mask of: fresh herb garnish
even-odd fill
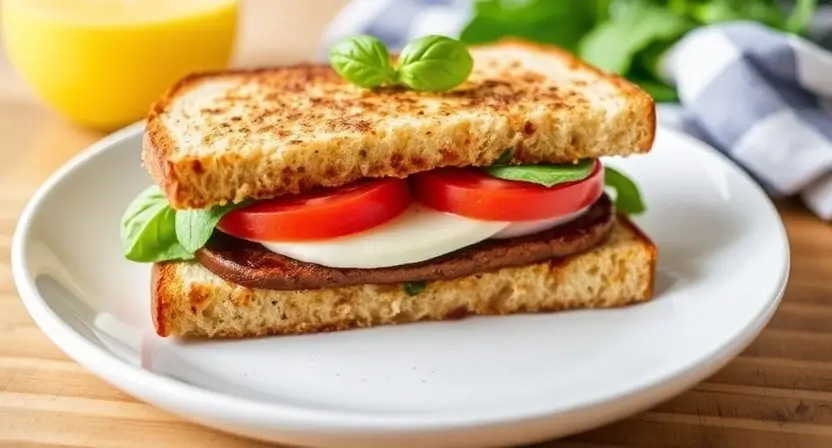
[[[176,211],[175,218],[176,237],[182,246],[189,252],[195,252],[201,248],[207,243],[220,219],[228,212],[233,209],[240,206],[237,204],[229,204],[224,206],[218,206],[207,209],[184,210]]]
[[[397,69],[398,82],[414,90],[434,92],[449,90],[463,83],[469,76],[473,68],[473,59],[464,44],[457,40],[445,36],[435,35],[430,35],[413,40],[403,48],[399,58]]]
[[[182,246],[177,239],[175,227],[175,211],[169,207],[167,200],[157,187],[153,186],[142,191],[128,206],[121,220],[121,230],[120,234],[124,255],[129,260],[139,262],[153,262],[182,259],[189,259],[194,256]]]
[[[358,86],[366,88],[377,87],[395,82],[396,74],[391,62],[387,47],[378,39],[372,36],[360,35],[347,38],[335,44],[329,51],[330,62],[333,68],[341,77]]]
[[[615,190],[615,196],[614,201],[616,209],[620,212],[627,215],[636,215],[644,213],[647,210],[638,187],[631,179],[619,171],[609,166],[605,166],[605,185]]]
[[[492,176],[501,179],[534,183],[548,187],[567,182],[572,182],[586,179],[592,172],[595,160],[587,159],[574,164],[532,165],[518,165],[514,166],[502,165],[493,165],[485,168],[485,171]]]
[[[139,262],[157,262],[175,260],[189,260],[194,258],[194,253],[206,244],[222,216],[232,209],[241,206],[241,204],[214,207],[209,209],[178,211],[174,210],[160,190],[154,185],[142,191],[129,205],[121,220],[121,239],[124,255],[129,260]]]
[[[426,282],[422,281],[415,282],[409,282],[402,285],[403,290],[410,296],[415,296],[422,292],[426,287]]]
[[[377,38],[365,35],[360,35],[347,38],[336,43],[329,51],[330,64],[342,78],[360,87],[373,88],[389,84],[401,85],[416,91],[439,92],[449,90],[463,83],[469,76],[473,68],[473,59],[466,47],[461,41],[446,36],[436,35],[428,35],[413,40],[402,49],[397,66],[393,67],[387,47]]]

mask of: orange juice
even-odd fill
[[[228,65],[232,56],[237,30],[239,0],[3,0],[2,22],[3,36],[9,58],[16,70],[45,102],[75,123],[102,130],[112,130],[142,118],[146,115],[150,104],[178,79],[190,72],[221,69]]]

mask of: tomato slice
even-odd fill
[[[548,187],[527,182],[506,180],[495,178],[476,168],[444,168],[416,174],[410,177],[412,192],[416,199],[425,205],[435,209],[476,219],[496,221],[529,221],[553,218],[582,210],[595,202],[603,194],[604,182],[604,173],[601,162],[596,160],[592,173],[584,180],[559,184],[552,187]]]
[[[298,241],[333,238],[363,231],[381,224],[403,213],[412,202],[407,182],[401,179],[364,179],[339,188],[313,190],[309,192],[277,199],[261,201],[230,211],[220,220],[218,227],[221,231],[240,238],[257,241]]]

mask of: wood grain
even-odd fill
[[[0,308],[0,447],[119,447],[176,446],[250,447],[267,446],[190,424],[134,399],[109,386],[67,358],[34,325],[19,301],[11,278],[9,256],[11,239],[17,215],[37,186],[62,163],[101,136],[96,133],[75,128],[41,106],[0,57],[0,158]],[[792,250],[792,277],[782,306],[764,333],[739,357],[707,381],[643,414],[569,439],[538,445],[542,447],[632,447],[655,446],[698,447],[832,447],[832,230],[793,201],[777,204],[789,232]],[[266,65],[293,61],[314,54],[322,27],[344,1],[278,2],[252,0],[245,4],[244,30],[236,65]]]

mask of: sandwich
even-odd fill
[[[628,80],[598,70],[559,48],[513,40],[463,48],[458,59],[462,79],[441,83],[454,70],[430,66],[423,74],[405,71],[416,57],[404,52],[390,57],[371,39],[349,49],[376,57],[381,69],[373,71],[351,59],[342,64],[306,63],[280,67],[192,74],[181,80],[151,107],[146,123],[141,157],[153,184],[128,204],[120,225],[125,258],[152,265],[150,310],[157,334],[162,337],[232,338],[313,333],[487,315],[504,315],[625,306],[651,300],[658,249],[630,218],[646,209],[635,181],[599,160],[608,156],[634,156],[650,152],[656,131],[655,106],[651,97]],[[432,46],[419,55],[452,54],[461,50]],[[357,69],[367,82],[351,80],[347,69]]]

